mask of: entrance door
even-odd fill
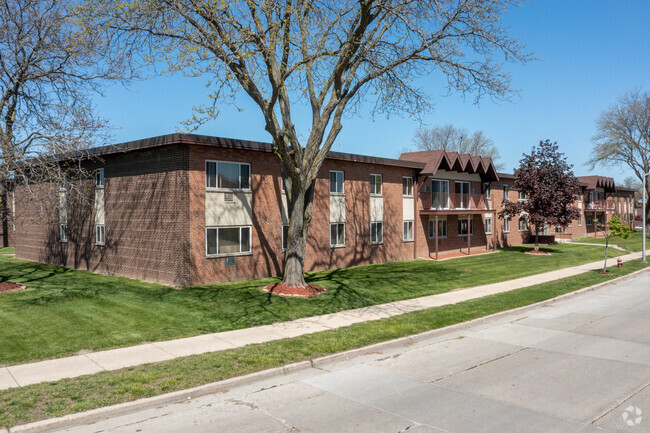
[[[470,209],[470,182],[463,182],[455,181],[455,188],[456,198],[455,203],[457,206],[457,208],[464,209]]]
[[[449,209],[449,182],[446,180],[432,180],[432,209]]]

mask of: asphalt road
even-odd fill
[[[419,341],[377,349],[352,359],[340,360],[250,383],[220,392],[177,403],[147,408],[94,423],[63,429],[68,432],[184,432],[273,433],[305,432],[322,433],[366,432],[411,433],[447,432],[454,433],[650,432],[650,270],[621,282],[529,310],[504,315],[466,328],[441,333]]]

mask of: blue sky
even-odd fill
[[[475,105],[471,97],[465,101],[460,95],[446,96],[446,89],[433,87],[429,89],[434,98],[435,110],[424,117],[425,127],[450,123],[471,130],[482,130],[496,142],[507,171],[514,169],[522,155],[541,140],[548,138],[557,142],[572,164],[577,175],[600,174],[614,177],[619,183],[632,172],[624,168],[597,168],[592,172],[583,164],[588,159],[592,145],[590,139],[595,132],[595,122],[600,112],[614,103],[621,94],[635,88],[650,91],[650,4],[645,0],[533,0],[508,13],[506,20],[512,27],[511,34],[519,38],[541,60],[524,66],[508,64],[504,67],[512,73],[514,86],[520,89],[520,95],[509,102],[494,102],[488,98]],[[190,117],[192,106],[207,102],[204,79],[163,76],[135,83],[127,90],[119,86],[110,87],[105,96],[97,99],[99,113],[110,120],[115,128],[115,141],[119,142],[176,132],[181,121]],[[411,144],[413,133],[421,125],[415,120],[397,116],[373,118],[363,111],[360,116],[344,119],[343,129],[333,150],[394,158],[402,148]],[[245,98],[240,98],[237,103],[242,112],[227,104],[221,105],[219,117],[200,128],[196,133],[253,140],[269,141],[259,109]],[[431,83],[440,82],[439,76],[432,76]]]

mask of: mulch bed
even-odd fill
[[[525,252],[525,254],[536,255],[553,255],[550,253],[542,251],[538,251],[532,250],[531,251]]]
[[[9,282],[0,282],[0,293],[7,292],[12,292],[22,290],[26,288],[26,286],[25,285]]]
[[[306,288],[297,288],[288,286],[281,283],[277,283],[267,286],[263,290],[264,292],[282,296],[293,297],[303,297],[305,298],[319,295],[327,292],[326,289],[320,286],[312,284],[308,284]]]

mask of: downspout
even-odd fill
[[[413,243],[413,259],[417,259],[417,220],[419,219],[418,210],[419,190],[417,186],[417,181],[418,177],[417,173],[417,169],[413,169],[413,185],[414,207],[413,212],[414,210],[413,234],[414,238]]]

